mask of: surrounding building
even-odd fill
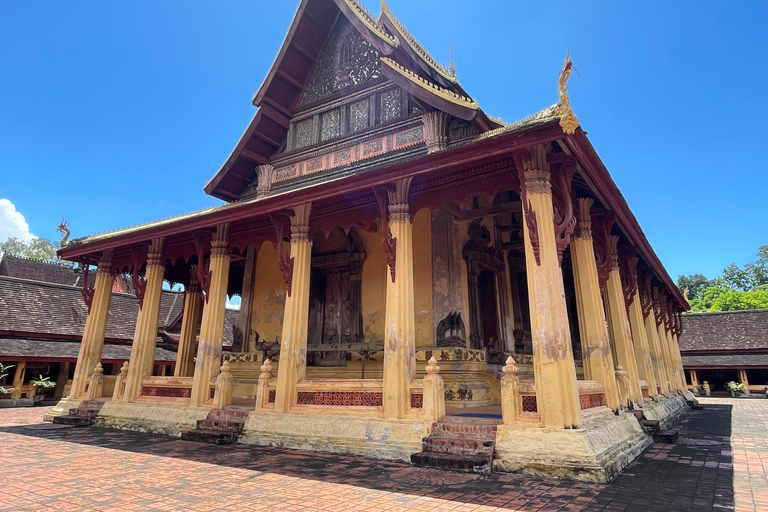
[[[29,381],[40,376],[48,377],[58,385],[45,393],[50,397],[59,398],[66,394],[68,380],[72,379],[81,345],[80,342],[88,313],[83,296],[83,280],[90,277],[85,293],[93,284],[95,275],[86,276],[78,269],[65,265],[27,259],[5,254],[0,259],[0,362],[14,367],[0,385],[17,390],[19,395],[24,396],[34,392]],[[105,342],[101,358],[104,374],[108,383],[114,380],[124,362],[129,360],[138,309],[138,300],[133,293],[129,280],[122,275],[114,279],[106,329],[104,333]],[[154,372],[158,374],[172,374],[176,359],[176,349],[182,319],[183,293],[164,290],[162,295],[154,356]]]
[[[566,86],[572,64],[567,58],[560,72],[558,103],[513,124],[489,117],[460,84],[453,69],[440,66],[385,6],[377,19],[354,0],[302,0],[273,66],[252,102],[259,109],[222,167],[204,189],[228,204],[148,224],[70,240],[59,255],[98,267],[70,399],[60,402],[53,415],[78,407],[99,425],[187,435],[212,436],[220,442],[228,424],[241,442],[298,447],[485,470],[516,471],[596,481],[608,481],[651,442],[628,407],[641,409],[645,418],[671,424],[683,413],[686,389],[678,346],[681,312],[690,308],[661,264],[570,107]],[[102,356],[103,334],[115,274],[130,273],[140,297],[129,367],[111,395],[88,383]],[[184,284],[187,290],[174,377],[151,371],[163,279]],[[222,353],[227,295],[243,297],[232,353]],[[451,438],[455,425],[483,436],[472,443]],[[201,306],[199,345],[193,346]]]
[[[768,310],[747,310],[709,313],[692,313],[682,316],[683,334],[680,338],[680,348],[688,386],[692,389],[702,387],[706,381],[712,393],[727,392],[726,383],[731,382],[740,382],[752,392],[763,393],[768,383]]]

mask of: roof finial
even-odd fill
[[[558,90],[559,94],[558,109],[558,114],[560,118],[560,124],[565,134],[573,134],[579,125],[578,119],[573,112],[570,106],[570,99],[567,92],[567,81],[573,70],[569,50],[562,67],[558,81]]]
[[[390,11],[389,10],[386,0],[381,0],[381,11],[382,13]]]
[[[449,70],[450,76],[454,77],[456,76],[456,72],[454,62],[453,50],[452,41],[450,43],[450,63]],[[386,0],[381,0],[384,1]]]

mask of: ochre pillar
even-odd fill
[[[386,219],[382,219],[382,230],[388,229],[395,241],[395,257],[394,280],[391,271],[387,273],[384,362],[383,375],[383,404],[385,416],[389,418],[404,418],[410,407],[410,386],[415,370],[415,323],[413,269],[412,230],[408,197],[411,178],[396,182],[394,192],[388,192],[389,208],[389,226],[386,225]]]
[[[574,278],[584,370],[586,380],[595,380],[600,382],[606,387],[606,401],[608,406],[615,411],[619,410],[620,402],[609,338],[600,289],[592,237],[590,210],[595,199],[587,198],[577,198],[578,225],[576,235],[571,240],[570,247]]]
[[[200,286],[197,275],[197,265],[190,266],[190,276],[189,283],[185,291],[183,315],[176,362],[174,372],[174,376],[179,377],[189,377],[193,376],[195,367],[194,360],[196,349],[197,334],[200,317],[200,312],[202,297]]]
[[[654,368],[658,386],[664,396],[669,395],[669,379],[665,360],[661,346],[661,342],[659,338],[658,324],[654,307],[650,307],[648,315],[645,318],[645,326],[648,337],[652,360],[655,364]]]
[[[85,397],[85,388],[95,366],[101,362],[102,353],[114,278],[111,266],[112,249],[103,252],[98,265],[90,311],[87,316],[74,374],[70,397],[76,399]]]
[[[697,389],[699,385],[698,378],[697,370],[690,370],[691,380],[691,386]]]
[[[664,364],[665,377],[668,388],[664,390],[666,395],[675,391],[677,386],[672,369],[672,364],[669,350],[664,318],[664,312],[661,303],[661,297],[658,287],[653,287],[654,312],[656,319],[656,327],[660,351]]]
[[[617,366],[622,366],[627,373],[630,398],[635,404],[642,405],[642,393],[639,382],[637,365],[630,327],[626,310],[618,262],[617,246],[618,242],[618,236],[612,234],[609,238],[608,243],[613,265],[606,283],[604,293],[606,308],[608,312],[609,330],[613,340],[617,358],[616,362]]]
[[[230,263],[230,257],[228,247],[228,224],[220,224],[217,228],[212,240],[207,279],[209,284],[203,307],[203,311],[190,403],[191,407],[200,407],[212,399],[210,392],[214,378],[218,375],[221,364],[225,314]]]
[[[564,288],[555,237],[552,196],[549,165],[547,161],[547,146],[541,145],[531,148],[530,159],[522,162],[521,193],[524,209],[524,236],[533,350],[533,360],[537,406],[543,426],[551,428],[578,428],[581,424],[581,414],[575,367],[573,357]],[[531,239],[536,240],[535,247]]]
[[[122,400],[127,402],[136,400],[141,396],[142,382],[143,376],[151,376],[154,363],[154,355],[158,329],[160,305],[165,266],[162,257],[163,237],[152,239],[148,252],[146,266],[143,301],[138,314],[133,341],[125,391]]]
[[[26,367],[26,361],[21,361],[16,364],[16,369],[15,367],[13,382],[12,387],[18,389],[23,385],[25,379]]]
[[[687,382],[686,382],[682,358],[679,346],[679,338],[677,333],[672,334],[672,346],[674,350],[676,362],[677,364],[683,390],[687,390]]]
[[[749,382],[747,377],[746,370],[742,369],[741,369],[739,370],[738,371],[738,375],[740,383],[744,385],[745,389],[749,387]]]
[[[297,382],[305,378],[306,372],[307,333],[308,329],[311,258],[312,243],[308,235],[311,210],[311,202],[293,208],[294,212],[290,219],[291,228],[290,257],[292,268],[289,290],[285,302],[281,348],[279,359],[274,412],[288,412],[297,400]],[[278,243],[283,244],[282,239],[278,237]]]
[[[645,381],[648,385],[648,396],[658,401],[658,395],[655,376],[653,370],[652,363],[639,292],[637,266],[639,259],[633,252],[625,255],[626,274],[624,283],[625,297],[629,299],[628,313],[639,379]]]

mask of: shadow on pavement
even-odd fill
[[[704,411],[690,411],[678,426],[680,437],[676,445],[654,444],[609,485],[554,480],[499,473],[483,476],[410,467],[407,463],[366,459],[362,457],[237,444],[220,446],[183,441],[168,436],[95,428],[78,428],[48,424],[2,427],[0,432],[163,457],[169,457],[253,471],[255,476],[268,473],[377,490],[415,495],[526,512],[542,510],[683,511],[733,510],[733,459],[730,442],[732,405],[707,404]]]

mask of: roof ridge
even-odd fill
[[[61,267],[66,268],[72,268],[61,260],[57,259],[47,260],[24,256],[6,252],[3,253],[3,258],[9,258],[17,260],[27,261]]]
[[[759,309],[748,309],[742,310],[720,311],[691,312],[684,313],[684,317],[697,316],[702,316],[717,315],[728,314],[751,313],[768,313],[768,308],[763,308]]]
[[[382,14],[386,14],[395,27],[401,34],[400,34],[416,53],[420,55],[425,61],[428,64],[441,74],[445,78],[450,81],[458,84],[458,80],[455,75],[451,75],[448,69],[443,65],[437,62],[428,51],[392,12],[386,2],[382,1]],[[381,19],[381,14],[379,17],[379,24]]]
[[[80,292],[81,288],[80,286],[62,284],[49,282],[8,276],[0,276],[0,281],[4,280],[14,282],[18,282],[22,284],[34,284],[40,286],[51,288],[58,288],[73,291]],[[123,295],[131,297],[135,297],[135,295],[131,293],[115,292],[113,290],[112,295]]]

